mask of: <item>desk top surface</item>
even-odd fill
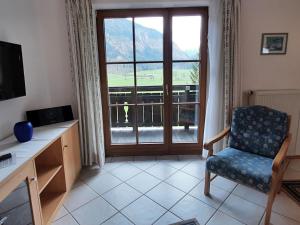
[[[14,135],[11,136],[1,141],[0,142],[0,155],[11,153],[16,153],[16,159],[14,163],[7,167],[0,168],[0,187],[3,182],[17,170],[39,153],[42,150],[51,143],[59,137],[71,127],[79,121],[74,120],[72,121],[65,122],[34,128],[32,141],[21,143],[18,142]]]

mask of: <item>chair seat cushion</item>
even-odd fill
[[[215,155],[208,158],[206,164],[206,168],[211,172],[216,174],[227,178],[237,182],[243,184],[253,187],[263,192],[267,193],[270,189],[272,174],[272,162],[273,162],[271,158],[265,157],[247,152],[242,151],[230,147],[223,150]]]

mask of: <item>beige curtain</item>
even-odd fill
[[[96,164],[100,166],[104,164],[105,157],[104,148],[102,116],[101,102],[99,69],[98,69],[95,30],[95,20],[92,8],[91,0],[65,0],[66,8],[70,47],[71,61],[71,66],[74,77],[76,92],[80,130],[82,157],[82,161],[83,165],[90,166]]]
[[[224,76],[224,127],[227,127],[231,122],[231,113],[233,108],[241,105],[241,100],[242,96],[241,90],[240,53],[240,22],[241,4],[241,0],[223,0],[223,34],[224,56],[223,54],[224,64],[223,68]]]
[[[231,120],[231,113],[233,108],[241,104],[240,62],[240,0],[209,0],[209,6],[208,49],[209,53],[208,88],[204,140],[206,141],[210,138],[218,133],[226,127],[230,126]],[[225,147],[227,143],[226,139],[224,142],[218,142],[214,150],[219,150]]]
[[[222,130],[224,129],[224,78],[223,74],[224,61],[223,32],[224,13],[223,0],[209,0],[209,12],[208,35],[208,63],[207,96],[206,117],[204,133],[204,140],[207,141]],[[223,147],[223,143],[218,142],[214,148],[219,149]]]

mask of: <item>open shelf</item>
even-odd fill
[[[52,173],[49,172],[49,170],[43,174],[45,178],[46,177],[52,176],[52,178],[47,184],[46,183],[44,188],[40,193],[40,199],[42,212],[43,222],[44,225],[48,224],[54,214],[59,207],[61,205],[66,192],[66,188],[64,175],[64,171],[61,166],[60,166],[55,169],[53,167]]]
[[[51,166],[40,167],[38,171],[37,172],[38,188],[40,194],[43,190],[44,190],[47,185],[53,178],[62,168],[62,165],[58,165],[60,166],[55,166],[49,167]]]
[[[63,200],[65,193],[65,192],[56,193],[49,193],[41,195],[40,200],[41,200],[42,212],[44,224],[48,224],[52,216],[59,206],[60,204]]]
[[[40,199],[41,208],[43,225],[48,225],[55,213],[62,203],[63,200],[66,193],[66,184],[63,164],[62,141],[60,137],[52,143],[41,153],[35,158],[35,165],[37,177],[38,191]]]

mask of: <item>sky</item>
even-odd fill
[[[174,42],[183,50],[192,50],[199,49],[200,45],[200,40],[201,20],[201,16],[174,16],[172,23],[172,33],[173,31],[172,37]],[[163,33],[163,17],[145,17],[143,18],[135,18],[136,23],[146,27],[151,28]]]

